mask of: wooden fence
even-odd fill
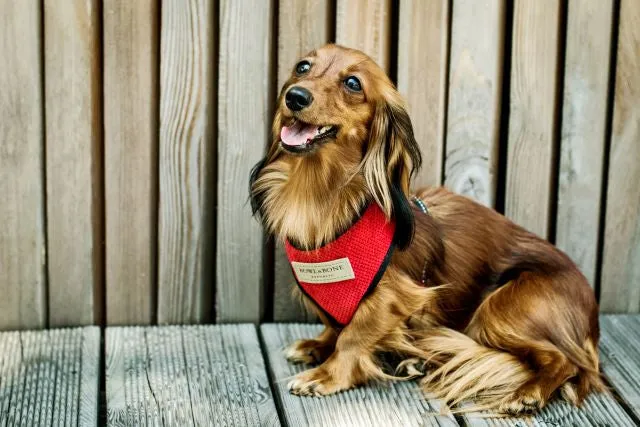
[[[386,68],[406,98],[426,163],[415,184],[442,184],[475,198],[558,245],[575,259],[595,288],[604,312],[640,312],[640,3],[636,0],[341,0],[0,0],[0,329],[35,328],[84,324],[155,324],[307,319],[288,294],[293,280],[280,246],[266,240],[247,203],[248,171],[264,152],[276,93],[298,56],[331,40],[362,49]]]

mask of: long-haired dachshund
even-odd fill
[[[551,244],[509,221],[497,212],[443,188],[426,188],[410,193],[410,180],[422,160],[402,98],[381,68],[363,52],[330,44],[308,54],[295,66],[278,99],[273,124],[273,140],[264,159],[253,168],[250,179],[251,206],[266,228],[284,243],[305,304],[318,315],[326,327],[317,338],[295,342],[285,351],[290,361],[320,364],[295,376],[288,387],[298,395],[328,395],[372,380],[398,378],[384,370],[376,355],[388,351],[400,356],[408,373],[427,370],[422,380],[425,390],[453,405],[472,399],[474,407],[508,414],[533,413],[557,394],[578,405],[590,391],[605,389],[599,370],[597,347],[599,338],[598,308],[592,289],[572,261]]]

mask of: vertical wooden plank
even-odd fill
[[[104,94],[105,162],[106,267],[107,324],[147,324],[153,322],[154,312],[157,195],[157,89],[158,5],[156,0],[129,1],[125,0],[104,0]]]
[[[253,217],[247,199],[248,177],[250,169],[263,155],[268,139],[270,123],[269,111],[272,100],[272,25],[273,4],[272,0],[256,2],[248,0],[221,0],[220,5],[220,38],[218,98],[218,179],[216,269],[216,317],[218,321],[258,321],[262,316],[264,235],[261,227]]]
[[[548,237],[550,222],[551,190],[553,173],[557,102],[559,31],[561,2],[557,0],[520,0],[515,2],[514,12],[511,72],[510,111],[508,136],[507,175],[505,202],[505,214],[517,223],[544,238]]]
[[[370,56],[388,73],[390,69],[391,21],[391,0],[337,0],[336,21],[336,39],[338,44],[361,50]]]
[[[45,91],[46,117],[46,140],[47,212],[49,311],[50,326],[86,325],[94,323],[95,300],[102,297],[101,292],[94,296],[94,291],[102,289],[102,244],[102,141],[99,27],[99,12],[97,0],[76,0],[61,2],[54,0],[44,0],[45,47],[44,51],[46,82]]]
[[[601,308],[604,312],[640,312],[640,101],[640,23],[640,3],[636,0],[621,0],[613,119],[610,153],[606,216],[600,302]]]
[[[307,53],[329,42],[331,35],[331,1],[323,0],[311,2],[302,2],[295,0],[281,0],[279,4],[278,55],[278,91],[289,76],[298,59]],[[277,241],[275,246],[274,269],[274,284],[273,313],[275,321],[300,321],[316,319],[313,315],[307,313],[299,302],[294,300],[291,295],[291,289],[295,284],[295,280],[281,242]]]
[[[213,267],[212,269],[214,223],[215,173],[215,59],[214,2],[207,0],[169,0],[162,3],[160,78],[159,183],[158,266],[158,323],[191,323],[205,321],[212,310]]]
[[[607,0],[595,2],[587,0],[575,0],[568,3],[568,10],[561,136],[561,144],[556,235],[556,244],[576,262],[591,284],[595,282],[600,214],[600,205],[607,112],[610,46],[611,40],[613,0]]]
[[[456,192],[470,197],[490,207],[494,206],[497,182],[497,170],[501,107],[505,4],[503,0],[491,0],[480,2],[473,0],[454,1],[452,13],[451,52],[449,74],[449,88],[447,122],[445,173],[445,185]]]
[[[331,0],[318,0],[310,2],[301,2],[297,0],[280,0],[279,4],[278,29],[278,69],[277,82],[279,90],[289,77],[298,59],[312,50],[320,47],[330,41],[331,35],[331,4]]]
[[[46,284],[45,269],[46,255],[44,227],[43,138],[43,114],[41,40],[41,17],[40,2],[35,0],[25,1],[0,0],[0,56],[2,63],[0,70],[0,155],[0,291],[0,329],[36,328],[43,327],[46,321],[45,288]]]
[[[422,168],[412,184],[417,187],[426,185],[431,186],[441,184],[444,146],[444,131],[446,108],[447,75],[449,43],[449,0],[422,1],[418,0],[407,0],[400,3],[398,54],[398,89],[407,101],[414,128],[414,132],[422,153],[423,161]]]

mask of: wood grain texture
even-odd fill
[[[640,2],[633,0],[621,0],[620,17],[612,131],[610,152],[603,262],[602,268],[600,306],[603,312],[640,312],[640,102],[640,72]]]
[[[557,89],[559,65],[558,53],[560,41],[560,0],[544,0],[540,1],[517,1],[514,6],[513,36],[511,66],[510,117],[509,117],[505,213],[508,217],[532,232],[544,238],[549,237],[551,198],[553,179],[554,155],[557,108]]]
[[[331,35],[331,22],[334,18],[331,12],[331,2],[327,0],[304,2],[296,0],[281,0],[279,4],[278,35],[278,91],[290,75],[298,59],[307,53],[329,42]],[[277,240],[275,244],[274,267],[274,282],[273,315],[275,321],[314,321],[315,317],[307,312],[299,302],[294,300],[291,295],[291,290],[295,283],[295,279],[281,242]]]
[[[216,326],[189,326],[106,328],[106,368],[107,426],[146,425],[220,425],[273,426],[279,425],[278,417],[270,389],[254,325],[220,325]]]
[[[470,197],[490,207],[494,206],[496,194],[501,105],[505,4],[504,0],[493,0],[482,2],[471,0],[453,2],[451,40],[451,52],[449,68],[449,85],[446,140],[445,185],[456,192]]]
[[[45,270],[46,256],[44,222],[44,193],[43,170],[44,164],[43,127],[43,99],[41,45],[42,36],[40,1],[24,1],[0,0],[0,56],[3,64],[0,69],[0,288],[0,329],[35,328],[44,327],[46,320],[46,308],[45,293],[46,281]]]
[[[257,322],[263,315],[263,258],[266,245],[262,228],[252,216],[248,198],[248,182],[250,169],[262,158],[268,141],[270,122],[269,114],[272,100],[272,33],[271,29],[273,4],[271,0],[256,2],[248,0],[221,0],[220,5],[220,41],[218,97],[218,169],[216,284],[216,320],[224,322],[247,321]]]
[[[391,26],[391,0],[337,0],[336,13],[336,40],[338,44],[361,50],[370,56],[389,74],[390,68]]]
[[[101,348],[101,333],[99,328],[85,328],[82,343],[81,373],[79,391],[80,407],[78,411],[78,425],[85,426],[96,425],[98,413],[98,393],[100,393],[100,379],[104,373],[100,370]]]
[[[398,54],[398,69],[397,73],[398,89],[407,101],[416,139],[420,147],[423,160],[422,167],[413,182],[413,187],[441,185],[442,181],[448,67],[449,37],[449,0],[426,1],[408,0],[400,3]]]
[[[97,0],[77,0],[61,2],[54,0],[45,0],[44,4],[45,46],[44,52],[46,81],[45,89],[46,121],[46,161],[47,221],[49,320],[50,326],[64,326],[93,324],[97,317],[96,309],[101,306],[103,266],[102,128],[99,29],[100,14]]]
[[[158,323],[193,323],[207,321],[213,308],[213,269],[215,180],[215,61],[215,11],[213,2],[206,0],[171,0],[162,2],[160,78],[159,182],[158,263]]]
[[[527,426],[546,427],[571,426],[582,427],[622,426],[629,427],[636,425],[634,422],[611,394],[592,394],[586,398],[581,407],[577,408],[564,401],[556,400],[546,406],[534,418],[487,418],[477,414],[471,414],[464,417],[465,425],[471,427],[523,427]]]
[[[51,426],[97,426],[98,379],[98,372],[100,345],[100,331],[98,327],[85,327],[42,331],[12,332],[0,333],[0,425]]]
[[[555,244],[576,262],[591,284],[595,284],[599,225],[601,211],[600,207],[607,112],[609,76],[609,61],[612,25],[613,0],[594,2],[587,0],[579,0],[568,3],[567,33],[560,149],[560,162]]]
[[[280,0],[278,11],[278,69],[277,78],[279,90],[291,74],[296,63],[299,58],[331,41],[331,31],[333,19],[330,0],[318,0],[303,2],[296,0]]]
[[[158,4],[156,0],[142,0],[133,2],[125,0],[104,0],[103,7],[104,78],[105,192],[106,238],[106,316],[107,324],[147,324],[154,321],[154,302],[156,270],[157,218],[158,70]]]
[[[321,325],[298,324],[267,324],[260,327],[265,344],[269,367],[276,392],[282,407],[286,425],[295,426],[422,426],[458,426],[454,418],[439,414],[440,407],[438,402],[424,398],[415,382],[402,382],[385,385],[371,385],[320,398],[314,398],[295,396],[287,390],[287,378],[309,367],[287,363],[282,353],[286,346],[298,339],[315,337],[322,329]]]
[[[640,419],[640,345],[640,316],[624,315],[607,315],[600,317],[601,332],[600,347],[600,354],[602,361],[602,370],[612,386],[622,398],[627,407],[631,409],[636,416]]]

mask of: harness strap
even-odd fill
[[[428,215],[428,210],[426,204],[420,199],[416,196],[414,196],[416,195],[412,196],[412,200],[424,214]],[[427,264],[427,262],[425,262],[422,273],[421,279],[421,283],[424,285],[426,284]]]

